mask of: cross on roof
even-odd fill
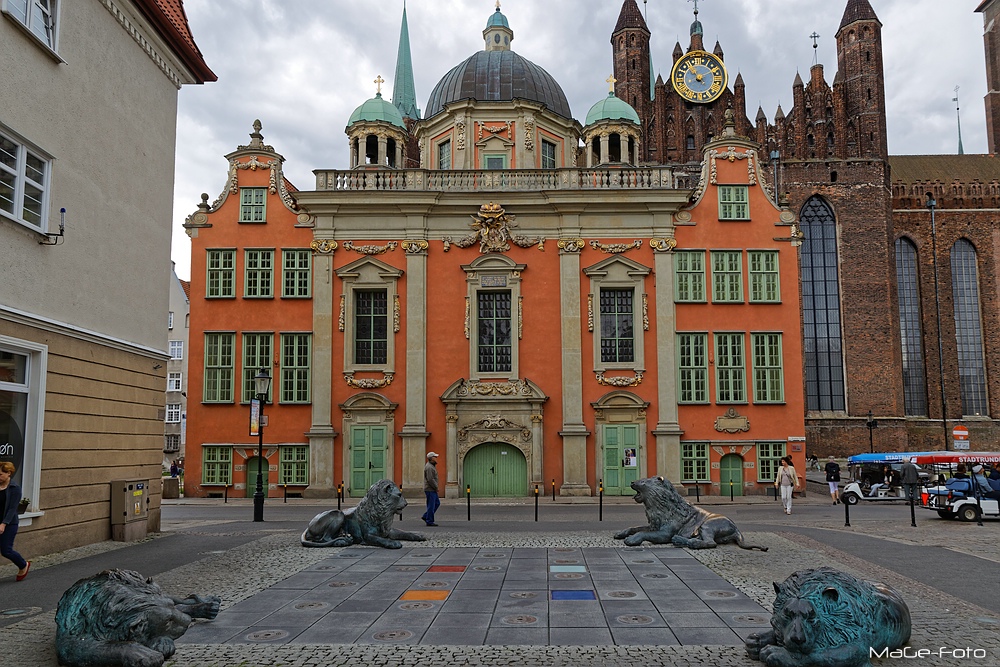
[[[704,0],[688,0],[689,2],[693,2],[694,4],[694,13],[696,17],[699,12],[698,6],[698,2]]]
[[[814,31],[810,36],[814,43],[813,46],[814,49],[818,48],[818,43],[817,41],[820,36],[817,32]]]
[[[609,92],[613,92],[614,90],[614,85],[617,81],[617,79],[612,75],[605,81],[609,83]]]
[[[378,75],[374,81],[377,85],[377,94],[381,95],[380,94],[381,90],[381,84],[385,82],[385,80],[380,76],[382,75]]]

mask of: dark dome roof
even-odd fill
[[[480,101],[510,101],[516,98],[542,103],[551,111],[567,118],[572,118],[570,107],[564,92],[554,78],[543,69],[511,50],[480,51],[452,69],[440,80],[431,93],[427,105],[425,118],[429,118],[443,111],[444,105],[460,100],[469,99]]]

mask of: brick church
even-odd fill
[[[383,476],[419,496],[425,454],[438,451],[446,495],[490,496],[628,494],[635,478],[661,474],[692,492],[741,495],[766,492],[781,455],[804,467],[806,453],[845,455],[868,449],[869,422],[879,450],[942,448],[945,431],[961,420],[984,449],[996,442],[988,369],[997,349],[992,212],[1000,189],[992,156],[887,156],[880,21],[867,0],[849,0],[837,34],[838,70],[830,86],[820,64],[793,83],[794,107],[769,122],[762,109],[749,121],[742,77],[731,82],[720,44],[708,52],[696,11],[687,47],[676,46],[670,71],[655,76],[650,61],[651,32],[634,0],[625,0],[611,35],[614,76],[582,121],[575,119],[560,85],[546,70],[511,50],[515,32],[498,5],[482,32],[484,48],[442,75],[421,113],[414,89],[405,9],[391,103],[379,90],[347,119],[350,170],[317,169],[313,189],[296,189],[283,177],[283,159],[255,124],[250,142],[229,154],[226,188],[211,204],[207,194],[185,225],[192,242],[191,341],[186,494],[252,494],[259,472],[269,495],[358,495]],[[262,436],[249,430],[255,376],[271,377]],[[1000,9],[983,2],[987,22]]]

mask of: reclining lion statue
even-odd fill
[[[885,585],[860,580],[846,573],[827,567],[796,571],[781,584],[773,583],[776,594],[771,621],[772,631],[750,634],[745,641],[748,656],[771,667],[864,667],[870,665],[871,649],[880,654],[900,648],[910,640],[911,620],[907,605],[897,591]]]
[[[632,527],[614,534],[614,539],[624,539],[626,545],[636,546],[645,541],[655,544],[669,544],[696,549],[713,548],[720,544],[735,544],[744,549],[756,549],[767,552],[767,547],[747,544],[738,528],[728,517],[701,509],[690,504],[676,491],[671,482],[661,477],[650,477],[632,482],[631,486],[636,492],[634,498],[635,502],[644,504],[648,525]]]
[[[182,599],[167,595],[152,580],[130,570],[109,569],[77,582],[64,593],[58,604],[56,616],[56,646],[58,663],[66,667],[159,667],[175,653],[174,640],[183,635],[195,618],[214,619],[220,610],[220,597],[192,595]]]
[[[400,540],[423,541],[427,539],[422,535],[391,528],[394,514],[400,514],[408,504],[398,487],[391,480],[383,479],[372,485],[356,507],[340,510],[328,510],[314,516],[301,536],[301,544],[306,547],[340,547],[359,544],[395,549],[402,547]]]

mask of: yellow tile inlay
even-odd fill
[[[399,598],[402,600],[446,600],[450,591],[444,590],[408,590]]]

